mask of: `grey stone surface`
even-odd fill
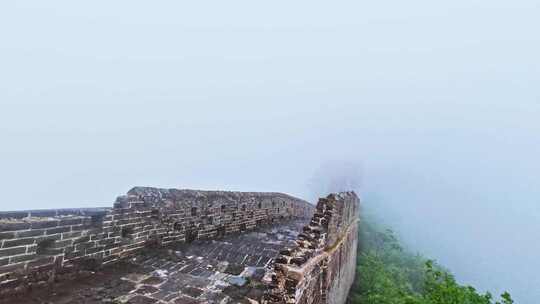
[[[316,208],[304,201],[285,194],[271,193],[185,190],[135,187],[125,195],[118,197],[112,209],[78,209],[46,210],[0,213],[0,303],[40,304],[47,303],[159,303],[164,304],[181,303],[344,304],[354,278],[357,240],[358,198],[354,192],[333,194],[319,200]]]
[[[168,247],[143,250],[135,257],[107,267],[94,273],[88,273],[88,277],[78,282],[61,282],[49,290],[45,289],[19,296],[15,301],[22,304],[63,303],[80,303],[87,304],[112,303],[251,303],[248,301],[259,301],[270,280],[268,276],[272,267],[272,260],[283,248],[293,245],[306,220],[285,220],[279,222],[279,226],[275,227],[268,226],[251,233],[230,236],[217,240],[208,240],[196,241],[191,244],[177,244]],[[229,265],[234,265],[236,275],[226,271]],[[14,303],[10,298],[0,302],[1,303]]]

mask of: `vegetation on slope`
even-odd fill
[[[357,265],[357,279],[350,293],[350,303],[367,304],[510,304],[514,303],[509,293],[503,293],[500,300],[494,299],[490,293],[481,294],[471,286],[463,286],[456,282],[451,273],[433,262],[420,255],[416,255],[404,250],[392,231],[380,227],[367,219],[362,219],[359,231],[359,251]]]

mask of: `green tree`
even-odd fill
[[[357,265],[357,278],[350,293],[350,303],[369,304],[511,304],[515,303],[508,292],[503,293],[500,300],[495,301],[490,293],[481,294],[473,287],[460,285],[449,271],[418,254],[413,254],[404,249],[392,230],[382,228],[378,225],[366,219],[362,219],[359,231],[359,251]]]

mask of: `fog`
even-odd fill
[[[355,186],[362,197],[364,209],[392,227],[411,248],[437,260],[455,273],[459,281],[494,291],[509,290],[518,303],[535,303],[540,296],[540,204],[540,120],[540,1],[457,0],[453,1],[230,1],[90,1],[7,1],[0,2],[0,184],[2,188],[1,210],[110,206],[116,197],[136,185],[189,188],[285,192],[314,201],[317,196],[341,185]]]

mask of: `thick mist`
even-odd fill
[[[452,270],[460,281],[497,292],[509,290],[518,303],[535,303],[540,296],[540,205],[540,120],[540,34],[540,1],[459,0],[455,1],[301,1],[244,1],[150,2],[144,1],[1,1],[0,10],[0,184],[2,188],[1,210],[110,206],[116,197],[136,185],[190,188],[287,192],[313,201],[328,191],[354,187],[362,197],[364,210],[394,228],[410,248],[435,259]]]

